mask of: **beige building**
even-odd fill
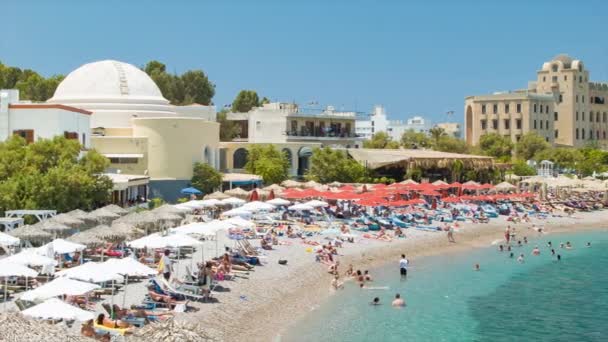
[[[363,138],[355,133],[355,125],[356,113],[336,111],[333,107],[329,107],[322,111],[309,111],[300,109],[296,104],[288,103],[270,103],[254,109],[247,113],[228,113],[227,119],[238,123],[240,128],[240,135],[231,142],[225,142],[221,143],[220,171],[239,172],[244,168],[247,156],[247,147],[253,144],[271,144],[284,151],[290,160],[292,167],[290,171],[292,176],[303,176],[309,167],[309,159],[314,148],[327,146],[337,148],[361,148]]]
[[[85,110],[90,114],[90,133],[91,146],[110,159],[111,164],[109,172],[129,175],[133,177],[144,176],[149,178],[149,197],[162,197],[168,200],[173,200],[179,196],[179,189],[189,186],[194,162],[203,162],[217,168],[219,164],[219,125],[216,121],[215,107],[202,105],[174,106],[165,99],[152,79],[144,72],[131,64],[110,60],[106,60],[83,65],[69,74],[59,85],[54,95],[47,103],[77,108]],[[130,191],[120,196],[120,202],[132,200],[132,196],[144,191]]]
[[[530,82],[527,90],[481,96],[470,96],[465,99],[465,134],[467,143],[473,145],[477,144],[481,135],[490,132],[496,132],[511,136],[513,141],[517,141],[517,137],[530,131],[534,131],[556,145],[573,146],[579,147],[593,141],[605,146],[607,141],[608,121],[607,122],[608,107],[605,102],[608,97],[608,86],[604,83],[594,83],[589,81],[589,72],[582,61],[574,59],[566,55],[558,55],[552,60],[543,64],[542,68],[537,73],[536,81]],[[522,112],[505,112],[506,104],[511,105],[521,103]],[[521,130],[512,125],[512,121],[522,119]],[[495,115],[493,110],[495,106],[499,109]],[[506,129],[506,119],[511,121]]]
[[[435,126],[443,129],[446,134],[455,138],[461,138],[462,133],[461,129],[461,125],[460,123],[450,122],[446,122],[442,123],[437,123]]]

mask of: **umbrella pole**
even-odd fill
[[[128,283],[128,274],[126,275],[125,286],[124,290],[123,299],[122,307],[124,310],[125,306],[126,298]]]
[[[218,256],[218,234],[216,231],[215,241],[216,249],[215,247],[216,251],[216,259]]]
[[[5,313],[6,311],[7,294],[8,280],[8,276],[6,276],[5,279],[4,296],[4,302],[3,304],[4,308]]]
[[[114,297],[115,281],[116,280],[112,279],[112,287],[111,304],[111,311],[110,313],[111,319],[114,319],[114,306],[113,308],[114,302]]]

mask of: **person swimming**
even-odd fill
[[[364,273],[364,277],[365,281],[372,281],[372,279],[371,275],[370,275],[368,270],[365,270]]]
[[[392,303],[392,306],[395,307],[403,307],[405,306],[405,302],[401,297],[399,293],[398,292],[395,296],[395,298]]]
[[[518,247],[522,247],[522,243],[520,239],[518,242]]]
[[[507,246],[507,251],[511,251],[512,250],[510,245]]]
[[[524,255],[523,253],[521,254],[520,255],[517,260],[519,263],[524,263]]]
[[[561,261],[561,256],[559,253],[557,256],[557,261]]]
[[[586,245],[587,248],[590,248],[591,246],[591,242],[587,242]]]
[[[502,244],[500,245],[499,246],[499,251],[502,252],[504,251],[504,248]]]
[[[567,249],[571,249],[573,248],[570,242],[568,241],[566,244],[565,248]]]
[[[529,243],[528,242],[527,237],[524,236],[523,239],[525,244]]]
[[[556,253],[554,249],[551,249],[551,253],[554,257]]]
[[[550,240],[547,244],[548,247],[551,248],[552,248],[552,243]]]
[[[533,249],[531,254],[535,256],[539,256],[540,254],[540,250],[538,246],[534,246],[536,247]]]
[[[514,254],[512,251],[510,254],[510,258],[514,258]]]
[[[476,263],[474,266],[474,271],[480,271],[480,267],[479,263]]]
[[[375,297],[371,303],[369,304],[372,305],[380,305],[380,301],[379,297]]]

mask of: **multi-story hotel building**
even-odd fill
[[[518,141],[522,135],[532,131],[543,137],[552,144],[579,147],[596,140],[601,145],[606,145],[608,126],[608,106],[606,102],[608,95],[608,85],[604,83],[594,83],[589,81],[589,73],[582,61],[574,59],[566,55],[559,55],[552,60],[543,64],[542,69],[537,72],[537,80],[529,83],[528,89],[487,95],[465,97],[465,136],[468,144],[476,146],[482,134],[495,133],[510,137],[513,142]]]

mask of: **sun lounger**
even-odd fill
[[[182,296],[187,299],[198,300],[196,301],[201,301],[205,299],[205,296],[200,295],[189,292],[186,292],[189,290],[185,290],[177,289],[164,279],[162,278],[156,278],[163,284],[165,292],[166,291],[170,293],[168,294],[173,294],[177,295]],[[190,290],[193,287],[189,287]]]

